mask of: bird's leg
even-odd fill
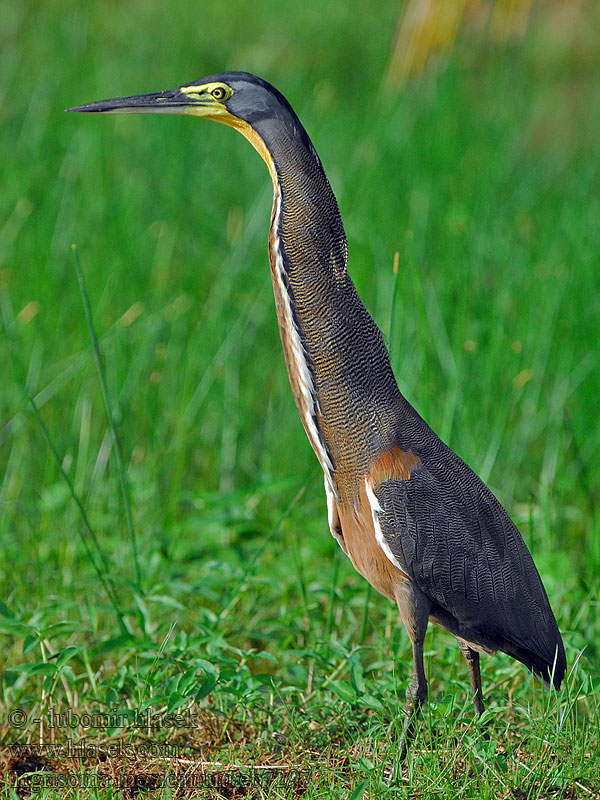
[[[457,638],[459,647],[465,659],[467,665],[471,691],[475,713],[479,716],[484,712],[484,706],[481,682],[479,653],[468,645],[464,640]]]
[[[424,631],[423,636],[412,643],[413,655],[413,675],[406,693],[406,716],[403,733],[400,744],[400,759],[404,760],[415,733],[415,724],[422,706],[427,702],[428,692],[428,687],[423,665],[423,653]]]
[[[406,583],[396,592],[396,599],[402,619],[412,643],[413,663],[413,675],[406,693],[406,717],[400,745],[400,759],[405,760],[409,746],[415,734],[415,724],[422,706],[427,702],[428,692],[428,687],[424,669],[423,654],[424,640],[430,613],[431,603],[421,591],[414,585]]]

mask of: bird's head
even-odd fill
[[[206,118],[221,122],[239,130],[253,145],[273,170],[273,161],[268,143],[275,136],[287,131],[295,141],[302,140],[304,145],[312,150],[312,144],[290,105],[283,95],[269,83],[254,75],[244,72],[224,72],[207,76],[172,90],[108,99],[74,107],[66,110],[73,112],[114,114],[119,113],[154,113],[183,114]]]

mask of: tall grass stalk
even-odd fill
[[[142,592],[142,578],[139,561],[136,535],[133,518],[125,469],[123,461],[120,442],[117,431],[111,402],[107,386],[102,358],[92,316],[88,295],[82,270],[80,265],[77,247],[73,244],[71,248],[85,312],[86,321],[94,354],[105,407],[112,437],[117,467],[129,534],[135,571],[135,578],[138,589]]]

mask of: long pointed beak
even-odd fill
[[[202,116],[202,109],[208,110],[215,104],[209,94],[205,99],[201,97],[191,98],[178,88],[173,90],[115,98],[90,103],[66,109],[67,112],[95,113],[172,113],[179,114],[194,113]]]

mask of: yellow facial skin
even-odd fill
[[[232,118],[232,116],[223,104],[233,94],[233,90],[226,83],[215,82],[202,85],[194,86],[187,86],[180,89],[181,93],[188,97],[191,103],[199,103],[200,105],[191,105],[182,109],[182,112],[188,115],[193,115],[225,122],[227,117]]]

